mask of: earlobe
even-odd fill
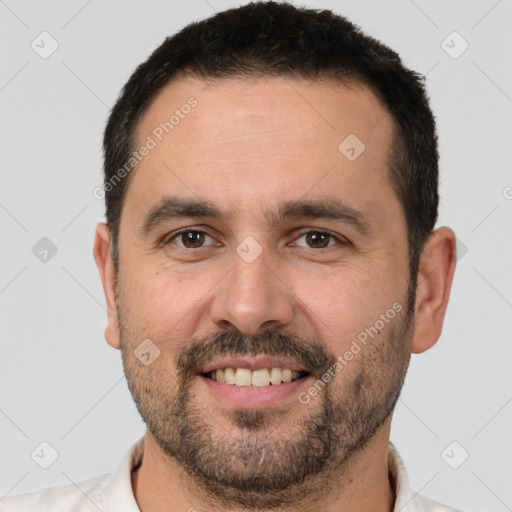
[[[116,349],[120,349],[120,342],[116,303],[116,279],[113,262],[111,257],[110,236],[108,226],[104,223],[99,223],[96,229],[93,253],[101,278],[106,301],[108,320],[107,326],[105,332],[105,337],[108,343]]]
[[[420,260],[416,291],[415,318],[415,326],[412,344],[412,353],[420,353],[426,351],[436,343],[440,336],[447,307],[456,264],[456,240],[454,232],[449,227],[442,227],[435,230],[426,241]]]

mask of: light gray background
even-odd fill
[[[0,298],[2,349],[0,360],[0,495],[17,494],[49,486],[66,484],[113,471],[131,443],[144,433],[144,426],[135,409],[124,379],[119,353],[107,346],[102,333],[107,322],[100,280],[92,256],[94,225],[103,219],[103,203],[93,197],[92,190],[101,184],[101,138],[108,111],[131,72],[163,39],[189,22],[240,3],[226,0],[154,1],[0,1],[1,64],[0,68],[1,152],[0,222],[2,231]],[[399,52],[407,65],[428,76],[428,87],[439,128],[442,173],[440,223],[452,227],[463,245],[442,338],[430,352],[414,356],[393,423],[392,439],[405,461],[413,489],[465,511],[512,511],[512,387],[511,380],[512,246],[511,242],[512,186],[510,142],[512,113],[510,57],[512,49],[512,4],[511,0],[451,1],[402,0],[365,2],[325,0],[305,2],[310,7],[333,8]],[[57,450],[59,457],[49,469],[41,469],[29,455],[44,440]],[[32,252],[33,245],[46,236],[59,248],[57,254],[44,264]],[[32,41],[49,48],[49,39],[41,43],[42,31],[48,31],[60,47],[45,60],[31,48]],[[470,457],[457,469],[452,469],[440,454],[453,440],[460,444],[448,452],[452,465],[467,451]],[[470,47],[455,60],[444,49],[457,53],[464,42],[450,33],[457,30]]]

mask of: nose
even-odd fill
[[[221,330],[226,330],[233,326],[248,336],[254,336],[269,328],[280,328],[292,322],[294,311],[293,294],[277,271],[271,268],[264,252],[255,260],[249,263],[237,254],[233,254],[233,266],[218,286],[220,287],[215,295],[211,311],[212,320]]]

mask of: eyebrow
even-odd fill
[[[374,224],[366,215],[338,199],[307,200],[302,199],[280,202],[275,210],[266,209],[263,213],[268,223],[273,227],[284,220],[291,219],[302,219],[331,220],[349,224],[365,235],[371,234],[374,230]],[[191,199],[174,196],[166,196],[146,214],[140,231],[143,235],[147,235],[162,224],[178,218],[217,219],[224,223],[233,219],[233,213],[222,210],[216,204],[206,200]]]

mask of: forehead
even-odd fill
[[[387,155],[393,136],[393,122],[378,98],[371,89],[360,83],[344,84],[332,81],[312,82],[304,80],[278,77],[250,79],[244,78],[223,79],[206,84],[203,80],[183,77],[169,83],[158,94],[139,121],[136,134],[138,148],[148,144],[152,147],[137,165],[128,188],[125,204],[136,199],[139,204],[156,203],[163,196],[176,193],[200,197],[216,196],[233,211],[245,205],[247,210],[284,199],[297,199],[305,194],[313,199],[340,192],[357,204],[364,195],[369,206],[379,190],[385,196],[393,193],[387,179]]]
[[[375,143],[382,134],[385,139],[392,127],[392,121],[383,105],[371,88],[360,82],[352,81],[344,83],[331,80],[313,81],[280,77],[264,77],[258,78],[236,77],[207,82],[189,77],[182,77],[172,81],[162,89],[152,101],[140,121],[137,130],[139,137],[151,134],[159,140],[171,134],[177,144],[183,138],[200,136],[203,143],[209,139],[218,143],[219,136],[228,132],[234,135],[238,126],[247,138],[253,135],[273,137],[277,129],[282,139],[296,139],[300,135],[305,142],[314,139],[316,145],[322,143],[330,146],[333,139],[339,139],[348,133],[357,133],[364,142]],[[250,122],[252,130],[247,133],[247,126]],[[190,102],[196,105],[189,109]]]

